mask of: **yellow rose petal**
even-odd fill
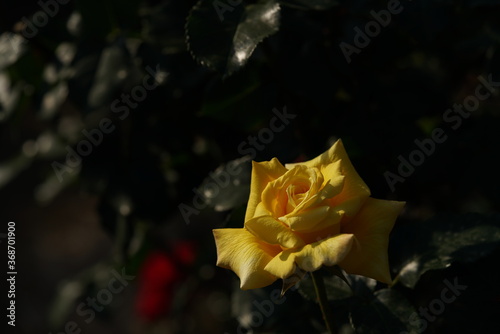
[[[262,202],[260,202],[257,206],[254,213],[254,217],[263,216],[265,215],[268,216],[272,214],[267,210]]]
[[[245,217],[245,222],[255,216],[256,208],[261,201],[261,195],[268,183],[278,178],[287,172],[287,170],[275,157],[271,161],[259,162],[252,162],[252,174],[251,179],[250,194]]]
[[[273,275],[283,279],[290,276],[294,273],[296,264],[303,270],[308,271],[313,271],[317,270],[323,265],[331,266],[336,264],[343,259],[350,250],[352,246],[353,235],[349,234],[341,234],[305,246],[298,250],[289,249],[283,251],[276,256],[268,263],[264,269]]]
[[[295,260],[295,255],[292,250],[285,250],[277,255],[268,263],[264,269],[269,273],[274,276],[284,279],[291,276],[295,271],[296,267]]]
[[[323,186],[317,190],[311,191],[308,192],[308,196],[298,205],[295,208],[292,213],[296,213],[307,210],[312,207],[325,204],[324,201],[333,197],[337,195],[342,191],[344,183],[345,177],[344,175],[338,174],[337,176],[325,181]],[[340,161],[330,165],[340,165]],[[328,203],[329,207],[330,205],[329,201]]]
[[[261,241],[244,228],[240,228],[232,229],[229,228],[225,229],[217,229],[213,230],[217,249],[217,265],[223,268],[230,269],[238,275],[241,281],[240,286],[243,290],[259,288],[269,285],[274,282],[277,278],[264,270],[264,267],[281,251],[280,247],[267,244]]]
[[[353,274],[357,274],[373,278],[384,283],[391,283],[391,279],[388,260],[388,250],[389,234],[392,229],[396,219],[405,204],[404,202],[381,200],[369,198],[356,216],[346,224],[342,226],[342,233],[352,233],[355,237],[354,245],[350,253],[343,259],[339,265],[347,272]]]
[[[325,227],[319,229],[317,225],[313,231],[308,230],[302,231],[298,231],[296,232],[304,242],[304,243],[309,244],[340,234],[340,225],[338,222],[342,216],[340,214],[336,224],[331,222]],[[323,222],[318,225],[323,226],[325,222],[329,220],[329,218],[325,218]],[[334,213],[336,212],[331,212]]]
[[[331,266],[337,264],[344,259],[351,249],[353,241],[353,234],[340,234],[305,246],[299,251],[295,253],[295,261],[299,266],[302,269],[306,271],[317,271],[322,265]]]
[[[349,273],[363,275],[387,283],[391,282],[387,251],[389,234],[404,203],[399,202],[378,200],[370,198],[370,190],[355,170],[339,139],[329,150],[312,160],[302,163],[286,165],[286,168],[275,158],[268,162],[253,163],[251,189],[245,220],[245,229],[222,229],[214,230],[218,257],[217,265],[232,270],[241,278],[241,289],[250,289],[262,287],[270,284],[278,278],[286,279],[292,276],[297,270],[314,271],[325,265],[330,266],[338,264]]]
[[[346,163],[350,163],[350,161],[344,147],[341,139],[339,139],[330,147],[331,148],[315,158],[308,161],[296,163],[287,164],[285,165],[287,169],[290,169],[297,165],[304,165],[309,168],[318,167],[316,168],[321,168],[322,166],[326,166],[339,160],[343,160],[345,164]]]
[[[339,194],[328,200],[331,206],[336,207],[340,210],[344,211],[347,217],[354,216],[363,204],[366,199],[370,196],[370,191],[368,187],[356,171],[351,162],[345,150],[341,140],[339,139],[334,143],[330,149],[312,160],[296,164],[286,164],[286,168],[292,168],[297,165],[304,165],[311,168],[323,168],[323,177],[327,180],[333,180],[337,175],[338,169],[345,178],[342,190]],[[340,168],[328,167],[324,167],[340,160]]]
[[[339,194],[343,190],[344,184],[346,177],[342,172],[342,160],[338,160],[321,168],[321,172],[325,180],[325,184],[320,192],[320,196],[322,199],[331,198]]]
[[[290,170],[277,179],[269,183],[262,193],[262,201],[266,209],[275,217],[281,217],[291,212],[304,201],[308,202],[310,198],[316,195],[323,183],[323,178],[318,168],[310,169],[304,166],[298,166]]]
[[[297,214],[296,216],[292,215],[288,215],[278,218],[282,221],[289,226],[292,230],[299,231],[314,231],[316,226],[328,216],[331,209],[329,206],[322,206]],[[332,222],[332,224],[336,222]]]
[[[304,245],[303,240],[281,222],[270,216],[262,216],[260,217],[256,217],[251,219],[245,223],[245,227],[253,234],[261,240],[270,244],[278,244],[286,248],[296,248]]]

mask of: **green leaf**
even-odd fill
[[[246,64],[258,44],[267,37],[277,32],[279,28],[280,6],[275,0],[261,1],[257,3],[248,5],[241,3],[233,5],[222,0],[202,0],[194,6],[188,18],[186,26],[186,34],[188,46],[194,58],[203,65],[218,70],[226,77],[230,75]]]
[[[500,215],[493,215],[489,216],[477,214],[467,214],[463,215],[444,215],[433,218],[408,233],[413,233],[412,240],[416,241],[413,254],[401,267],[399,274],[399,281],[412,289],[424,273],[430,270],[446,268],[455,262],[469,263],[487,255],[500,246]]]
[[[356,303],[352,303],[352,307],[350,315],[352,325],[358,334],[373,334],[400,333],[404,331],[412,334],[419,333],[418,329],[411,326],[414,322],[410,321],[410,318],[415,311],[411,304],[406,298],[396,291],[392,289],[383,289],[374,293],[374,296],[368,301],[361,301]]]
[[[348,286],[352,288],[350,284],[350,283],[346,277],[344,272],[342,270],[338,265],[333,265],[335,266],[325,266],[325,270],[326,269],[346,283]]]
[[[250,187],[251,161],[249,157],[243,157],[229,162],[218,167],[215,171],[211,172],[201,185],[198,190],[206,203],[216,211],[224,211],[232,209],[245,203],[248,199]]]

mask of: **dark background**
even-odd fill
[[[468,213],[477,213],[476,219],[497,227],[500,202],[499,118],[500,102],[498,92],[487,99],[456,129],[442,120],[444,112],[475,92],[480,76],[500,82],[500,0],[402,1],[403,10],[348,63],[339,46],[342,41],[354,45],[355,27],[362,29],[373,19],[369,11],[387,9],[387,1],[282,1],[276,32],[261,40],[249,40],[257,46],[245,64],[234,65],[228,61],[235,31],[242,14],[254,1],[243,2],[225,13],[221,23],[212,1],[201,1],[191,13],[195,1],[88,1],[57,3],[57,9],[32,35],[26,26],[44,7],[32,0],[0,3],[0,30],[7,39],[0,42],[0,196],[2,224],[16,221],[17,277],[17,333],[60,333],[68,321],[75,320],[83,333],[236,333],[239,301],[235,274],[214,266],[216,257],[211,228],[225,226],[241,227],[249,180],[248,162],[241,162],[240,183],[227,187],[187,223],[178,208],[181,203],[194,207],[195,189],[219,166],[243,156],[240,144],[269,126],[275,108],[297,116],[253,157],[257,161],[278,157],[283,162],[307,160],[323,152],[340,137],[354,165],[372,191],[372,197],[407,201],[407,205],[396,226],[390,253],[395,277],[414,249],[427,248],[417,235],[431,235],[443,225],[450,229]],[[416,310],[439,296],[444,278],[458,277],[471,287],[437,319],[428,325],[428,333],[480,333],[498,329],[500,306],[497,238],[492,233],[486,250],[482,248],[465,263],[434,267],[414,287],[396,286]],[[315,303],[292,291],[287,302],[255,332],[281,333],[317,330],[322,324]],[[112,270],[123,270],[137,277],[88,325],[76,312],[77,306],[108,285]],[[65,173],[61,183],[55,174],[54,161],[64,165],[69,146],[76,150],[85,130],[97,129],[102,118],[109,118],[115,127],[71,173]],[[413,141],[429,139],[435,128],[442,128],[448,138],[392,191],[384,173],[397,173],[401,155],[405,159],[418,148]],[[159,69],[158,84],[123,120],[111,105],[143,82],[148,68]],[[405,231],[428,221],[417,234]],[[339,323],[348,318],[339,311]],[[443,236],[442,244],[455,242]]]

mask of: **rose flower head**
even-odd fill
[[[283,165],[276,158],[263,162],[253,162],[250,194],[243,228],[225,228],[213,230],[217,249],[217,266],[233,270],[241,280],[240,288],[244,290],[258,288],[269,285],[279,278],[286,280],[298,270],[313,272],[324,266],[337,265],[348,273],[362,275],[386,283],[391,283],[387,251],[389,235],[397,217],[404,206],[404,202],[374,199],[370,197],[370,190],[353,167],[340,139],[329,150],[310,161]]]

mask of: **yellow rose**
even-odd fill
[[[245,290],[267,286],[279,278],[284,279],[290,277],[298,267],[305,271],[316,271],[323,265],[327,266],[338,265],[348,273],[370,277],[385,283],[391,283],[387,251],[389,234],[405,203],[371,198],[369,189],[353,167],[340,139],[327,152],[307,162],[283,165],[275,158],[270,161],[253,163],[250,195],[246,212],[244,228],[213,229],[217,250],[217,265],[234,271],[241,279],[241,288]]]

